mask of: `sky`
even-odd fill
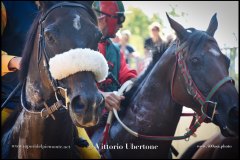
[[[186,28],[192,27],[201,30],[206,30],[209,24],[211,18],[216,12],[217,14],[218,24],[218,28],[214,36],[218,43],[220,48],[225,47],[238,47],[239,21],[239,16],[238,18],[239,10],[239,1],[197,1],[193,2],[187,1],[123,1],[124,6],[126,11],[130,6],[141,9],[147,15],[152,18],[153,13],[158,13],[162,19],[165,27],[170,28],[166,15],[166,11],[167,12],[171,11],[171,5],[175,7],[177,13],[185,12],[187,15],[183,17],[171,17],[175,20],[181,24]]]

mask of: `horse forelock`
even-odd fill
[[[210,41],[208,40],[215,41],[213,37],[209,36],[206,32],[197,30],[195,29],[193,29],[188,38],[186,41],[188,48],[188,53],[190,54],[196,52],[196,51],[201,49],[205,47],[203,46],[208,42]]]

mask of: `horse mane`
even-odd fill
[[[124,93],[124,95],[126,98],[122,101],[122,105],[124,106],[128,106],[128,105],[131,101],[132,97],[134,97],[134,96],[137,92],[141,83],[142,83],[149,74],[155,65],[159,60],[163,54],[170,45],[166,44],[168,45],[165,45],[163,49],[162,48],[160,52],[157,48],[158,47],[154,47],[153,50],[153,55],[152,59],[147,68],[142,75],[135,80],[133,85],[131,89],[128,92]]]
[[[205,43],[203,42],[207,42],[207,40],[215,41],[217,43],[215,39],[214,38],[210,36],[204,31],[197,30],[193,28],[188,28],[187,31],[190,31],[190,34],[186,41],[188,45],[188,52],[191,53],[192,53],[199,48],[202,48]]]
[[[28,74],[28,70],[31,56],[34,44],[37,31],[39,21],[41,16],[41,12],[38,12],[29,30],[27,34],[26,39],[25,45],[22,54],[22,58],[20,66],[19,79],[22,83],[24,81]]]

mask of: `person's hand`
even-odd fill
[[[9,62],[8,66],[9,70],[19,70],[20,69],[21,57],[16,57],[12,58]]]
[[[118,96],[116,95],[112,92],[102,92],[103,97],[104,95],[105,101],[105,107],[110,111],[112,111],[114,107],[116,110],[120,110],[120,106],[121,100],[125,99],[125,97],[123,96]]]

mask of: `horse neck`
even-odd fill
[[[157,134],[163,134],[165,135],[174,134],[180,115],[182,108],[177,105],[172,99],[171,94],[171,80],[174,67],[175,60],[175,56],[174,52],[172,53],[168,53],[163,55],[152,70],[146,79],[143,85],[133,101],[132,106],[131,104],[131,109],[136,116],[136,120],[139,119],[138,122],[145,123],[149,131],[153,130]],[[166,131],[166,134],[162,133]],[[168,67],[171,66],[171,68]]]
[[[171,85],[171,80],[175,62],[174,45],[172,48],[167,51],[163,55],[145,79],[142,85],[140,85],[135,97],[127,108],[126,114],[122,117],[124,122],[129,126],[133,127],[134,130],[142,134],[154,135],[173,136],[175,132],[180,116],[182,109],[182,107],[177,104],[172,100],[170,87]]]
[[[13,145],[23,146],[22,147],[18,149],[18,158],[37,158],[48,157],[54,155],[58,157],[64,156],[71,157],[71,150],[65,148],[64,152],[57,150],[48,149],[44,149],[41,147],[55,146],[59,146],[73,148],[73,126],[67,112],[63,112],[55,114],[56,121],[50,118],[44,119],[39,115],[34,115],[23,110],[22,110],[13,128],[13,141],[18,143]],[[26,147],[36,147],[31,149],[27,148],[23,148],[24,145]]]

